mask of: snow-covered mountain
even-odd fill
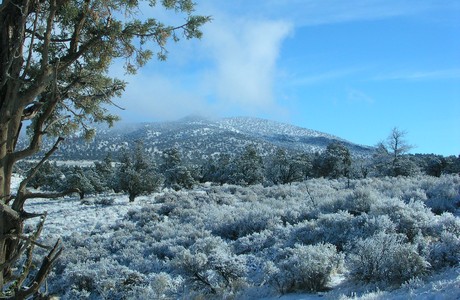
[[[258,118],[242,117],[225,118],[214,120],[195,116],[191,116],[172,122],[138,123],[122,123],[111,129],[99,129],[95,139],[91,142],[87,142],[78,137],[68,138],[54,157],[63,160],[85,159],[90,160],[103,158],[107,152],[111,152],[116,156],[122,148],[134,146],[137,140],[142,141],[147,152],[152,154],[159,153],[168,148],[177,147],[185,158],[193,161],[200,160],[219,153],[227,153],[236,154],[249,144],[255,145],[263,156],[273,153],[279,148],[283,148],[290,152],[315,152],[324,150],[328,144],[334,141],[339,141],[345,144],[353,154],[363,156],[369,155],[372,151],[372,147],[358,145],[335,136],[320,132],[291,125]]]

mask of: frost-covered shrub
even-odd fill
[[[150,286],[153,291],[153,297],[147,298],[136,298],[139,299],[172,299],[177,292],[182,283],[182,277],[174,278],[171,275],[164,272],[159,272],[161,273],[156,273],[150,276],[149,280],[150,282]]]
[[[75,264],[69,264],[64,273],[60,276],[51,275],[52,283],[51,288],[62,295],[61,299],[122,299],[126,293],[136,287],[144,286],[147,282],[145,276],[124,266],[119,265],[113,260],[109,258],[103,258],[97,261],[81,261]]]
[[[419,255],[415,246],[405,241],[405,237],[400,234],[389,233],[380,232],[373,236],[365,239],[360,239],[350,246],[351,250],[348,259],[348,268],[352,277],[357,280],[367,282],[397,284],[401,284],[408,280],[425,274],[429,267],[429,263],[420,255]]]
[[[233,243],[233,249],[236,254],[246,254],[250,253],[254,254],[274,245],[276,241],[271,230],[267,230],[259,233],[255,233],[240,238]]]
[[[215,220],[212,220],[213,222],[211,229],[214,234],[226,239],[235,240],[239,238],[253,233],[260,232],[269,228],[271,228],[281,223],[280,219],[270,207],[259,205],[251,208],[242,207],[239,209],[231,209],[222,212],[219,224],[215,224]]]
[[[246,267],[244,257],[232,254],[229,248],[221,238],[210,237],[198,240],[188,249],[183,248],[178,253],[172,263],[176,270],[184,277],[187,288],[193,291],[205,294],[221,294],[230,293],[236,290],[245,283]]]
[[[367,238],[379,232],[394,232],[396,228],[395,224],[387,215],[376,216],[365,214],[354,216],[344,210],[333,214],[323,214],[319,216],[317,220],[305,221],[295,225],[292,230],[288,243],[291,246],[296,243],[311,244],[322,242],[330,243],[336,246],[339,251],[342,251],[347,243],[354,241],[352,240]]]
[[[406,202],[413,201],[420,201],[424,202],[428,199],[426,193],[423,189],[419,188],[410,188],[402,192],[402,196],[401,199]]]
[[[161,219],[157,213],[157,208],[152,205],[146,205],[139,209],[133,209],[128,211],[125,217],[125,219],[131,222],[135,223],[139,226],[142,227],[151,222],[157,222]]]
[[[451,213],[444,213],[438,217],[438,222],[433,226],[437,228],[437,232],[441,232],[446,231],[457,235],[460,236],[460,218],[459,218],[455,216]]]
[[[104,206],[109,206],[114,204],[115,200],[115,198],[111,197],[98,197],[94,200],[94,204]]]
[[[426,236],[430,233],[434,219],[434,215],[429,208],[428,209],[422,201],[410,201],[409,203],[405,203],[401,200],[393,198],[391,199],[384,199],[373,205],[370,212],[371,215],[387,215],[396,226],[396,231],[404,234],[411,240],[420,232]]]
[[[458,176],[444,176],[439,178],[435,183],[428,187],[426,193],[428,198],[426,203],[435,213],[439,214],[443,212],[452,212],[459,206],[460,202],[460,180]]]
[[[311,236],[312,240],[310,243],[326,242],[334,245],[340,250],[342,250],[344,245],[353,237],[353,233],[354,229],[352,226],[353,219],[356,217],[345,211],[341,211],[331,214],[321,214],[313,225]]]
[[[430,251],[430,261],[432,266],[438,269],[447,266],[454,266],[459,264],[460,260],[460,235],[451,232],[443,231],[440,238],[437,242],[432,243]]]
[[[380,232],[390,233],[395,232],[396,226],[387,215],[374,216],[366,214],[362,214],[362,215],[355,217],[352,221],[351,225],[352,229],[350,233],[349,240],[351,242],[356,239],[364,239],[372,236]]]
[[[342,256],[337,253],[335,246],[327,243],[322,243],[314,245],[297,245],[293,248],[286,249],[282,259],[274,264],[268,263],[265,271],[269,276],[269,282],[277,288],[280,293],[286,293],[298,291],[320,291],[325,290],[330,280],[331,274],[341,266],[342,260]]]
[[[378,198],[374,191],[369,188],[363,187],[359,187],[354,190],[351,194],[346,197],[343,209],[348,211],[353,214],[368,213],[372,205],[377,202]]]

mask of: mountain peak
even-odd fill
[[[340,141],[347,147],[353,155],[366,156],[372,154],[373,148],[356,144],[325,133],[292,125],[264,119],[248,117],[237,117],[218,119],[213,120],[199,115],[191,115],[174,122],[162,122],[135,124],[130,124],[100,131],[93,141],[89,143],[82,139],[75,138],[69,143],[63,144],[56,154],[58,159],[67,160],[83,159],[88,160],[98,160],[104,158],[109,151],[116,155],[124,147],[134,147],[136,140],[143,140],[145,149],[155,158],[165,150],[175,147],[180,150],[185,160],[198,162],[206,159],[215,154],[224,153],[235,155],[243,151],[247,145],[255,145],[263,157],[275,153],[277,149],[284,149],[292,154],[322,152],[332,142]],[[50,145],[44,145],[44,149],[52,146],[50,141]]]

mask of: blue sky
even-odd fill
[[[203,28],[204,36],[200,41],[185,41],[168,45],[169,57],[166,62],[152,61],[135,76],[125,77],[129,85],[123,97],[116,102],[127,109],[118,112],[126,122],[174,120],[190,114],[199,114],[212,117],[251,116],[275,120],[329,133],[359,144],[374,145],[387,137],[393,127],[407,131],[406,140],[415,146],[412,152],[460,155],[460,20],[460,1],[392,0],[250,0],[203,0],[197,1],[197,14],[212,15],[213,21]],[[144,15],[163,18],[170,22],[182,22],[179,18],[156,11],[143,10]],[[115,67],[114,72],[123,72]]]

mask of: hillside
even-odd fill
[[[133,146],[137,140],[143,141],[146,151],[153,154],[160,153],[164,150],[174,147],[179,148],[186,159],[193,161],[205,159],[213,154],[224,153],[236,154],[249,144],[254,144],[263,156],[274,152],[279,148],[283,148],[290,152],[315,152],[324,150],[328,144],[334,141],[340,141],[346,145],[354,155],[365,156],[373,152],[371,147],[358,145],[334,136],[317,131],[268,120],[246,117],[237,117],[214,120],[191,116],[172,122],[140,123],[122,123],[111,129],[99,128],[94,140],[89,143],[79,137],[68,138],[61,146],[54,157],[63,160],[91,160],[102,159],[108,151],[117,154],[121,148]],[[52,142],[50,141],[43,149],[49,148]]]

